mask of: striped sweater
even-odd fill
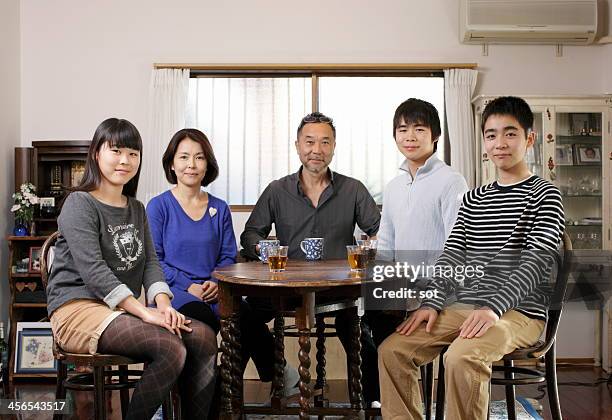
[[[560,192],[555,186],[537,176],[533,176],[517,184],[505,186],[496,182],[471,190],[465,195],[452,231],[446,242],[444,251],[435,265],[439,267],[453,267],[455,274],[460,267],[481,266],[479,274],[472,272],[470,276],[434,276],[428,286],[429,290],[437,291],[433,298],[424,300],[423,305],[441,310],[447,300],[454,294],[458,302],[490,307],[500,316],[512,308],[532,318],[545,319],[551,291],[550,272],[552,264],[552,253],[557,252],[564,227],[564,214]]]

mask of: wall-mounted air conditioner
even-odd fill
[[[505,43],[522,44],[526,43],[541,44],[566,44],[585,45],[593,42],[597,31],[597,0],[461,0],[460,13],[460,40],[465,43],[476,44],[498,44]]]

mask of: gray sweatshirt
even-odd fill
[[[384,192],[381,224],[378,233],[378,250],[393,250],[397,253],[403,251],[442,251],[446,240],[454,225],[463,196],[468,190],[466,182],[463,176],[441,161],[433,154],[422,167],[417,169],[414,179],[410,174],[406,160],[400,168],[405,172],[389,182]]]
[[[104,301],[112,310],[127,296],[138,297],[144,285],[147,300],[152,303],[157,293],[164,293],[173,298],[157,259],[151,237],[144,207],[138,200],[129,197],[127,207],[123,208],[104,204],[86,192],[73,192],[66,199],[58,219],[58,227],[60,235],[56,243],[55,252],[47,289],[48,315],[64,304],[75,299],[90,299]]]

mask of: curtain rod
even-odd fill
[[[262,63],[254,64],[237,63],[211,64],[185,63],[153,63],[154,69],[184,69],[209,71],[248,70],[262,71],[260,70],[277,71],[297,70],[300,71],[334,71],[344,70],[367,71],[407,71],[440,70],[457,68],[462,69],[475,69],[478,67],[477,63],[374,63],[367,64],[363,63],[333,63],[305,64]]]

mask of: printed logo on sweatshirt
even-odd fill
[[[114,226],[108,225],[108,231],[113,234],[113,244],[117,257],[126,265],[122,267],[121,266],[114,268],[118,271],[127,271],[131,269],[137,260],[143,253],[143,243],[139,236],[139,230],[134,228],[134,224],[131,224]]]

